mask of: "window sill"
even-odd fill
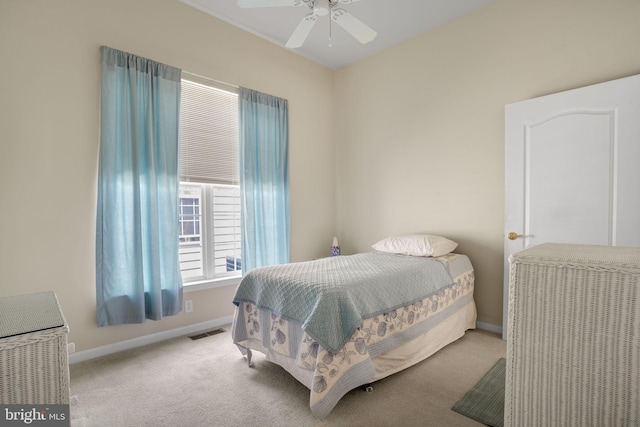
[[[185,293],[210,289],[229,286],[237,286],[243,276],[239,275],[237,276],[227,277],[218,279],[206,280],[190,282],[183,284],[183,292]]]

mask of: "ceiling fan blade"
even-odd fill
[[[311,31],[314,25],[318,18],[315,13],[310,13],[302,19],[293,33],[290,37],[285,46],[288,48],[296,48],[302,46],[302,45]]]
[[[244,8],[270,7],[291,6],[298,6],[303,3],[299,0],[238,0],[237,3],[239,7]]]
[[[377,36],[377,32],[372,29],[368,26],[345,10],[338,8],[333,10],[331,16],[334,21],[353,36],[355,38],[363,44],[365,44],[371,41]]]

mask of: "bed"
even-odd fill
[[[356,387],[367,385],[422,361],[448,344],[462,337],[467,329],[475,328],[476,310],[473,298],[474,271],[468,256],[451,253],[436,257],[412,256],[378,252],[363,253],[253,269],[244,276],[236,291],[234,302],[236,306],[232,330],[233,341],[251,364],[252,349],[263,353],[268,360],[281,366],[310,390],[310,410],[319,419],[325,418],[344,395]]]

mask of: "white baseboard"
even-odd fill
[[[502,330],[503,330],[502,326],[483,322],[476,321],[476,327],[479,329],[498,334],[502,335]]]
[[[81,351],[69,354],[69,363],[73,364],[118,352],[162,341],[203,331],[210,329],[214,329],[232,323],[233,315],[225,317],[195,324],[184,327],[147,335],[140,337],[86,350]],[[492,324],[483,322],[476,322],[476,328],[498,334],[502,335],[502,326]]]
[[[103,346],[77,352],[69,354],[69,363],[72,364],[92,359],[114,353],[158,342],[203,331],[220,327],[232,323],[233,315],[221,318],[161,332],[147,335]]]

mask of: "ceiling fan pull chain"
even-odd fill
[[[328,19],[329,25],[329,47],[332,47],[332,18]]]

